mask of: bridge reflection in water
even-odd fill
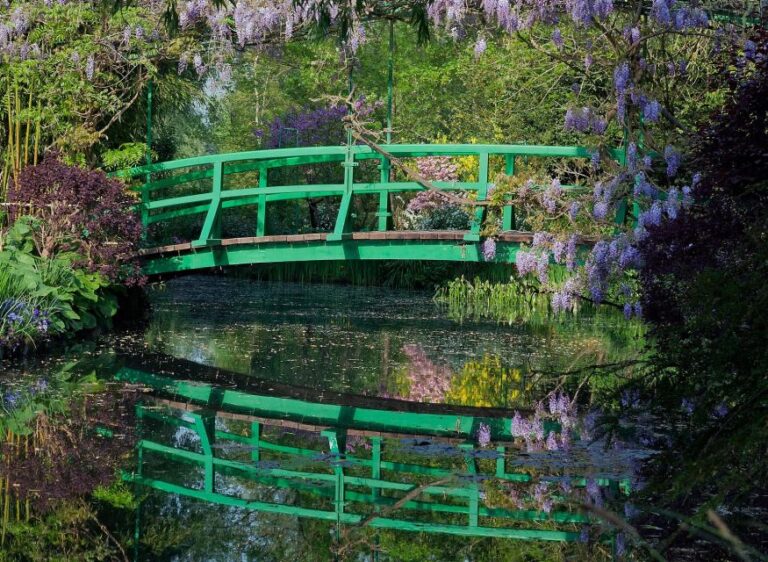
[[[140,434],[135,472],[123,474],[126,480],[161,491],[225,506],[327,521],[336,525],[337,538],[346,526],[480,537],[568,542],[582,540],[592,520],[566,492],[593,484],[612,494],[629,494],[628,480],[616,477],[587,479],[567,470],[552,469],[528,459],[512,435],[512,414],[509,410],[415,403],[285,386],[165,357],[161,366],[145,357],[125,364],[117,374],[119,380],[149,387],[148,399],[137,407]],[[254,499],[259,487],[271,490],[290,490],[291,494],[274,493]],[[562,430],[556,422],[548,422],[545,432]],[[477,442],[481,431],[488,433]]]

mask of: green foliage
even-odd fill
[[[131,143],[125,143],[114,149],[105,151],[102,155],[102,162],[104,170],[108,171],[112,171],[130,168],[141,164],[146,156],[147,143],[133,142]]]
[[[652,502],[691,517],[704,518],[708,509],[717,509],[735,535],[759,548],[766,544],[766,529],[754,523],[764,517],[760,498],[765,497],[768,478],[768,356],[765,352],[768,335],[768,285],[768,246],[765,235],[768,228],[768,161],[765,156],[768,133],[768,39],[764,30],[757,40],[759,52],[754,68],[739,69],[731,76],[732,88],[726,105],[693,139],[693,159],[701,177],[694,190],[695,203],[675,220],[653,229],[642,249],[646,263],[641,275],[647,312],[657,343],[653,358],[655,370],[643,383],[656,408],[670,421],[669,444],[650,464],[652,479],[647,492]]]
[[[47,259],[41,258],[34,253],[35,246],[33,235],[37,220],[30,217],[22,217],[9,229],[0,244],[0,302],[8,300],[23,301],[28,308],[36,309],[47,318],[47,332],[53,335],[62,335],[107,324],[117,311],[117,299],[107,278],[98,273],[90,273],[72,265],[79,259],[75,253],[61,253]],[[46,329],[28,329],[14,339],[32,343],[37,338],[45,337]],[[7,315],[0,319],[0,331],[7,321]]]
[[[419,45],[411,29],[399,23],[396,27],[394,142],[429,142],[440,136],[451,142],[498,142],[544,144],[572,144],[577,138],[563,130],[562,122],[571,84],[565,73],[565,65],[552,62],[513,37],[502,37],[477,61],[470,44],[457,43],[440,33],[431,43]],[[312,42],[292,42],[283,46],[279,57],[260,51],[243,51],[234,67],[234,83],[214,97],[204,95],[196,104],[205,103],[205,112],[188,108],[182,117],[167,116],[158,130],[161,136],[178,137],[178,157],[195,155],[212,150],[222,152],[246,150],[261,147],[254,132],[295,107],[316,106],[324,95],[346,93],[348,86],[347,75],[339,70],[337,46],[333,38]],[[356,93],[365,94],[369,102],[385,99],[387,90],[387,25],[375,23],[370,26],[367,41],[358,53],[360,61],[352,75]]]
[[[457,42],[439,30],[427,44],[420,44],[410,26],[395,24],[394,142],[429,142],[442,137],[447,142],[482,142],[536,144],[581,144],[584,139],[564,129],[564,115],[578,85],[583,87],[577,104],[598,107],[612,92],[612,69],[594,70],[588,83],[581,85],[581,73],[553,57],[547,56],[513,34],[488,37],[488,48],[480,58],[475,56],[471,42]],[[323,96],[345,94],[348,90],[348,75],[339,68],[336,38],[331,37],[315,41],[293,41],[282,46],[278,55],[259,50],[239,52],[233,66],[234,82],[221,86],[213,96],[207,91],[178,114],[166,114],[157,130],[162,138],[174,137],[178,158],[209,152],[227,152],[260,148],[260,138],[253,133],[295,108],[324,106]],[[682,43],[668,46],[672,50],[689,52],[689,80],[677,83],[664,101],[684,126],[694,127],[705,119],[709,108],[716,107],[723,96],[717,80],[712,79],[712,66],[702,49],[688,50],[683,39],[675,40]],[[359,49],[352,77],[356,95],[364,94],[369,102],[387,99],[388,24],[374,21],[367,26],[366,41]],[[606,144],[619,144],[622,132],[612,125]],[[560,27],[566,36],[571,25],[564,21]]]
[[[138,508],[138,501],[134,493],[122,479],[117,479],[108,486],[99,486],[95,488],[92,495],[93,499],[108,505],[113,508],[127,510],[134,510]]]
[[[416,225],[418,230],[468,230],[470,225],[470,218],[468,213],[463,209],[455,205],[445,205],[421,216],[417,218]]]
[[[512,322],[522,318],[529,322],[536,320],[540,323],[549,321],[551,313],[548,295],[540,293],[532,282],[512,277],[505,283],[493,283],[486,280],[468,280],[461,276],[438,288],[435,295],[435,302],[447,306],[449,314],[462,318],[490,318]]]
[[[5,543],[0,550],[0,562],[67,562],[75,560],[85,562],[92,562],[116,559],[120,554],[113,541],[105,534],[105,530],[99,523],[93,510],[86,502],[77,501],[63,503],[52,512],[44,517],[25,521],[11,522],[6,529]]]
[[[149,30],[161,30],[160,16],[148,3],[133,3],[113,15],[87,2],[54,2],[47,6],[43,3],[18,1],[5,8],[3,16],[22,9],[29,22],[29,29],[17,42],[38,48],[45,56],[31,56],[23,60],[18,56],[0,55],[0,156],[0,178],[0,197],[22,168],[37,161],[47,147],[56,147],[68,163],[96,165],[103,150],[115,147],[127,160],[129,152],[138,152],[137,140],[143,139],[145,120],[143,94],[151,78],[163,106],[176,104],[182,99],[186,100],[192,89],[189,82],[177,77],[172,57],[178,54],[176,41],[153,40]],[[126,29],[134,31],[140,28],[147,31],[144,40],[133,36],[127,42],[123,36]],[[21,134],[8,135],[8,125]],[[107,165],[117,165],[112,154]],[[7,51],[14,51],[13,42]]]

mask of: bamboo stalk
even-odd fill
[[[33,165],[37,166],[38,162],[39,145],[41,133],[41,115],[42,107],[41,102],[38,98],[36,121],[35,133],[34,142]]]
[[[15,125],[16,123],[15,132],[15,152],[14,181],[14,188],[18,191],[18,178],[21,165],[21,121],[20,117],[21,109],[21,100],[19,92],[19,86],[18,81],[15,84]]]
[[[10,516],[10,497],[9,480],[10,479],[6,478],[5,483],[5,501],[3,507],[3,520],[2,531],[0,534],[0,546],[5,544],[6,531]]]
[[[24,166],[26,167],[29,162],[29,143],[31,127],[32,108],[33,98],[30,90],[28,97],[28,113],[26,123],[26,127],[24,145]]]
[[[6,93],[6,108],[8,123],[8,139],[7,146],[6,169],[3,191],[4,199],[7,194],[7,191],[10,186],[10,179],[13,174],[13,130],[12,109],[11,100],[10,73],[8,76],[8,87]]]

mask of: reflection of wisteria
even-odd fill
[[[485,423],[481,423],[479,429],[477,433],[477,440],[478,444],[482,447],[486,447],[490,445],[491,441],[491,430],[489,426]]]
[[[539,471],[550,474],[562,474],[561,481],[562,492],[570,496],[570,478],[576,475],[586,477],[586,482],[577,490],[580,502],[601,506],[605,498],[606,490],[602,485],[606,480],[625,481],[632,490],[640,489],[643,484],[639,477],[638,468],[641,461],[654,453],[643,432],[636,434],[636,443],[621,442],[602,434],[596,423],[601,414],[591,411],[585,416],[578,416],[571,407],[561,411],[561,405],[567,404],[567,398],[560,396],[552,399],[550,403],[556,409],[547,413],[540,406],[529,420],[516,413],[512,423],[512,431],[525,453],[508,461],[511,466]],[[544,431],[543,427],[553,423],[560,424],[560,431]]]
[[[407,372],[409,387],[407,395],[402,397],[410,400],[420,402],[439,403],[444,402],[446,394],[449,389],[452,373],[449,366],[436,364],[428,358],[423,348],[417,344],[404,344],[403,351],[410,361]]]
[[[532,419],[527,419],[523,417],[516,411],[511,424],[511,430],[513,437],[523,440],[528,453],[544,449],[550,451],[569,451],[571,443],[571,432],[578,422],[576,407],[565,394],[558,394],[552,393],[549,398],[549,408],[548,413],[540,402],[537,406]],[[559,425],[559,430],[555,431],[553,424]],[[548,421],[550,427],[546,427]]]
[[[357,450],[357,449],[361,447],[366,450],[370,450],[371,446],[370,441],[364,437],[356,435],[350,435],[347,439],[345,450],[346,453],[354,454]]]

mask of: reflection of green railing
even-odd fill
[[[478,158],[477,181],[433,182],[439,190],[471,193],[477,202],[469,231],[441,232],[391,231],[390,194],[423,190],[424,186],[414,181],[392,181],[390,173],[392,163],[389,158],[364,145],[280,149],[207,156],[154,164],[120,172],[115,175],[125,178],[143,178],[146,182],[139,186],[142,223],[145,229],[153,224],[196,215],[204,216],[202,228],[194,241],[145,251],[145,272],[152,274],[223,265],[350,259],[380,259],[482,261],[479,243],[489,186],[492,158],[502,159],[505,174],[514,174],[516,158],[590,158],[590,151],[582,146],[465,145],[384,145],[385,153],[395,158],[413,158],[429,156],[472,156]],[[267,209],[272,203],[325,197],[338,198],[340,203],[333,230],[322,234],[267,236]],[[269,185],[269,170],[331,162],[343,166],[342,183],[315,185]],[[222,235],[222,216],[225,210],[244,206],[257,206],[253,238],[223,240]],[[377,197],[376,232],[352,233],[353,197]],[[517,247],[529,238],[518,235],[510,238],[500,237],[497,253],[497,261],[513,262]],[[362,181],[355,178],[355,167],[367,160],[380,161],[378,181]],[[502,230],[507,232],[515,230],[514,208],[508,205],[503,208]],[[246,185],[235,187],[231,184],[239,175]],[[614,150],[613,157],[621,159],[620,150]]]
[[[194,464],[203,468],[203,488],[198,489],[145,475],[141,465],[135,474],[125,475],[127,479],[156,489],[218,504],[355,525],[366,519],[366,514],[348,508],[356,504],[365,504],[384,510],[393,506],[402,496],[416,490],[417,484],[381,477],[382,472],[391,472],[394,477],[405,474],[415,474],[441,480],[451,480],[451,484],[424,486],[418,493],[424,499],[403,502],[399,507],[407,512],[442,513],[467,516],[466,525],[431,523],[425,521],[377,517],[368,522],[369,527],[412,531],[534,540],[575,541],[581,536],[575,526],[589,523],[589,518],[582,514],[556,510],[548,514],[533,510],[514,510],[482,507],[479,480],[492,476],[503,480],[523,482],[531,479],[529,475],[505,473],[502,447],[496,463],[497,471],[490,476],[478,472],[472,445],[459,445],[466,453],[467,475],[479,479],[456,484],[456,471],[427,466],[393,462],[383,459],[382,437],[369,437],[372,450],[370,460],[344,454],[346,432],[333,429],[323,431],[330,452],[292,447],[268,442],[261,437],[261,422],[251,422],[251,435],[243,436],[214,429],[215,413],[204,414],[184,412],[182,418],[140,407],[136,411],[142,419],[150,418],[174,425],[187,427],[199,436],[202,452],[195,452],[143,439],[138,443],[139,457],[145,463],[150,455],[158,455],[166,461]],[[334,510],[329,510],[250,500],[225,494],[216,490],[215,478],[217,474],[241,477],[262,484],[301,491],[333,500]],[[325,458],[326,471],[307,471],[267,467],[264,456],[268,452],[308,459]],[[252,462],[239,461],[216,457],[216,446],[226,442],[247,445]],[[571,525],[570,529],[496,527],[480,525],[480,517],[511,522],[533,522]],[[348,475],[346,466],[370,468],[370,477]]]
[[[400,434],[419,435],[436,435],[466,439],[473,438],[477,433],[481,423],[489,425],[493,441],[512,441],[511,417],[502,418],[450,413],[424,413],[412,411],[397,411],[338,404],[318,403],[279,396],[255,395],[233,389],[222,388],[214,385],[173,379],[125,367],[116,374],[116,380],[147,385],[168,396],[203,407],[274,419],[281,419],[297,423]],[[545,425],[545,431],[559,431],[557,424]]]
[[[423,463],[399,457],[397,447],[390,456],[385,427],[395,427],[406,433],[436,436],[447,434],[437,415],[408,412],[408,418],[398,418],[400,412],[376,411],[382,421],[375,423],[365,417],[343,416],[332,419],[331,406],[286,398],[279,405],[273,397],[180,382],[124,368],[118,378],[146,384],[182,403],[166,401],[166,407],[137,407],[142,428],[159,423],[162,427],[187,428],[200,439],[197,451],[145,438],[138,442],[138,466],[134,473],[125,475],[126,479],[155,489],[221,505],[328,521],[341,525],[365,525],[372,528],[528,540],[579,541],[581,528],[592,521],[585,514],[557,508],[548,513],[534,509],[513,509],[483,506],[484,482],[533,483],[533,476],[524,472],[507,472],[507,458],[517,450],[513,445],[500,445],[481,454],[461,431],[452,434],[459,439],[440,463],[432,457]],[[316,502],[309,507],[268,501],[256,501],[217,489],[217,475],[229,476],[277,488],[294,490],[325,503],[323,507]],[[264,426],[284,426],[287,420],[319,424],[313,428],[303,424],[302,429],[318,432],[328,446],[318,449],[275,442],[265,436]],[[152,469],[158,465],[147,460],[193,466],[202,469],[202,485],[169,481],[167,469],[154,476]],[[217,428],[216,418],[234,418],[249,425],[247,435]],[[347,435],[365,439],[370,448],[370,457],[347,453]],[[601,478],[597,484],[627,491],[626,484]],[[452,458],[461,461],[462,469],[445,465]],[[582,478],[571,481],[576,487],[587,484]],[[284,405],[287,411],[269,412]],[[220,454],[226,450],[234,450],[236,454]],[[385,420],[394,413],[394,420]]]

